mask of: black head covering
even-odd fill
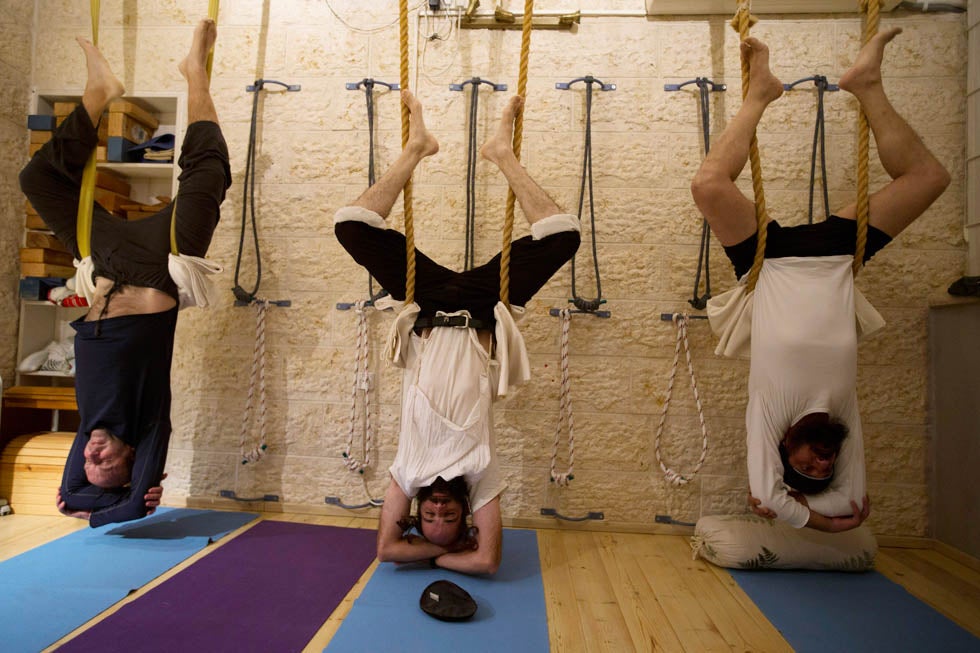
[[[788,457],[788,451],[784,445],[780,442],[779,447],[780,458],[784,469],[783,478],[784,483],[795,490],[804,494],[817,494],[828,488],[835,474],[832,470],[830,475],[824,478],[817,478],[802,473],[792,467],[789,462]]]

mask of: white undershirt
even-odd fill
[[[439,475],[447,481],[462,475],[469,489],[471,511],[476,511],[502,492],[506,487],[500,478],[493,427],[493,398],[499,367],[480,343],[475,329],[433,328],[425,339],[411,333],[403,374],[401,426],[397,455],[389,471],[407,497],[414,497],[420,487],[431,485]]]
[[[833,481],[826,491],[806,497],[811,510],[826,516],[851,515],[850,500],[860,503],[865,493],[865,478],[863,438],[856,394],[857,333],[855,325],[855,293],[851,269],[852,255],[821,257],[792,257],[765,259],[754,294],[748,403],[746,415],[748,468],[751,493],[781,518],[797,528],[807,525],[809,510],[787,494],[778,446],[788,428],[805,415],[823,411],[843,421],[850,430],[836,461]]]

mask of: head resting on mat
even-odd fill
[[[835,463],[843,442],[848,433],[848,428],[842,421],[820,412],[806,415],[790,427],[779,446],[780,454],[784,469],[784,482],[794,489],[805,494],[816,494],[827,488],[833,479]]]
[[[414,527],[429,541],[438,545],[451,548],[456,545],[471,538],[473,534],[466,523],[470,513],[469,506],[469,491],[463,477],[456,477],[448,481],[439,476],[432,485],[419,488],[417,496],[417,514],[399,523],[405,530]]]
[[[99,428],[92,430],[84,451],[85,462],[84,466],[87,478],[91,484],[104,489],[120,488],[130,483],[135,455],[135,449],[105,429]]]

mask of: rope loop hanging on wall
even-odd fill
[[[565,308],[560,311],[561,323],[560,354],[560,366],[561,382],[559,400],[559,414],[554,437],[550,470],[550,480],[562,487],[567,486],[570,481],[574,479],[574,458],[575,454],[574,421],[571,400],[569,365],[569,342],[571,318],[571,309]],[[564,472],[559,472],[557,468],[558,455],[563,421],[567,427],[568,437],[568,466]]]
[[[675,313],[669,316],[676,329],[677,335],[675,345],[675,351],[655,440],[655,453],[658,464],[668,483],[677,486],[687,484],[695,477],[702,467],[706,458],[708,447],[708,435],[689,346],[687,331],[688,316],[679,313]],[[663,460],[661,452],[661,441],[664,432],[682,345],[684,350],[693,393],[697,409],[702,438],[702,446],[699,460],[695,468],[691,473],[686,475],[675,471],[667,466]]]

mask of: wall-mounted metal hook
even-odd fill
[[[268,84],[274,84],[283,87],[283,90],[287,92],[297,92],[301,90],[301,85],[297,84],[288,84],[280,81],[268,79],[258,79],[251,85],[246,86],[246,91],[251,92],[265,90],[265,86]]]
[[[580,517],[571,517],[560,514],[555,509],[549,508],[541,508],[539,513],[543,516],[551,516],[564,521],[579,522],[591,520],[604,520],[604,512],[589,512],[585,515]]]
[[[611,83],[607,84],[596,78],[591,75],[586,75],[586,76],[574,79],[568,82],[561,83],[563,82],[556,83],[555,88],[559,90],[570,90],[571,85],[581,81],[587,84],[587,85],[598,84],[601,91],[613,91],[617,89],[616,85]]]
[[[839,90],[839,86],[828,82],[826,77],[822,75],[814,75],[800,79],[788,84],[782,84],[785,91],[793,90],[798,85],[805,82],[812,81],[814,82],[814,86],[818,87],[823,86],[824,91],[834,92]]]
[[[469,84],[477,87],[481,84],[485,84],[491,86],[494,91],[504,91],[508,90],[507,84],[500,84],[477,77],[471,77],[473,78],[457,84],[450,84],[449,89],[452,91],[463,91],[465,86]]]
[[[727,90],[727,85],[718,83],[704,77],[695,77],[697,78],[678,84],[664,84],[664,91],[680,91],[685,87],[693,84],[699,87],[707,87],[710,92],[723,92]]]

